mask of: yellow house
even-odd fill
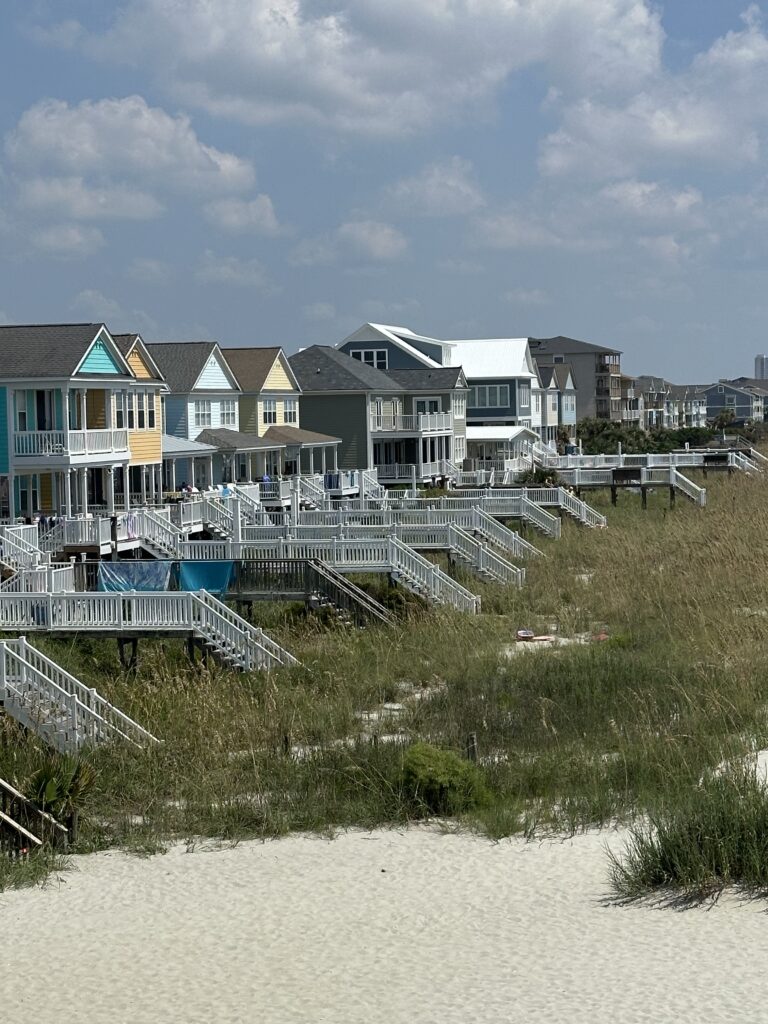
[[[303,472],[313,473],[336,469],[339,438],[301,429],[300,421],[300,400],[301,390],[287,357],[280,347],[224,348],[224,355],[241,388],[239,399],[239,429],[242,434],[250,434],[280,447],[279,463],[272,468],[287,475]],[[268,459],[266,469],[271,468]]]
[[[113,335],[113,337],[135,379],[131,387],[114,394],[113,422],[127,429],[129,450],[128,483],[132,503],[144,503],[148,500],[162,501],[162,445],[163,419],[162,396],[169,391],[163,376],[139,334]]]

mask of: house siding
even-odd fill
[[[91,346],[80,368],[81,373],[114,375],[124,373],[123,369],[119,366],[104,342],[99,339]]]
[[[489,420],[500,421],[521,416],[530,417],[532,406],[517,412],[517,383],[515,379],[492,378],[472,378],[467,381],[469,388],[492,385],[507,385],[509,389],[509,405],[504,407],[492,408],[472,407],[469,403],[471,396],[471,389],[467,397],[467,419],[472,420]],[[534,401],[532,395],[530,401]]]
[[[162,458],[161,399],[159,395],[149,393],[148,402],[154,401],[156,429],[130,430],[128,436],[130,455],[130,465],[142,465],[159,463]]]
[[[223,395],[200,394],[187,396],[187,410],[188,438],[193,440],[204,430],[222,428],[221,417],[221,401],[234,399],[235,417],[235,422],[224,425],[224,429],[239,430],[239,402],[237,393],[230,391],[230,393]],[[211,424],[203,426],[197,426],[195,422],[195,401],[209,401],[211,406]]]
[[[387,369],[423,369],[424,363],[404,351],[387,339],[374,339],[367,341],[361,341],[347,342],[338,350],[351,355],[352,351],[371,350],[386,350],[388,354],[387,359]]]
[[[239,402],[239,412],[240,430],[245,433],[253,434],[259,436],[263,433],[259,419],[259,403],[257,397],[252,395],[241,396]]]
[[[353,395],[309,395],[305,393],[301,398],[301,420],[303,428],[341,438],[342,442],[339,448],[339,469],[369,469],[368,454],[368,408],[366,395],[362,393]]]
[[[187,406],[186,399],[182,396],[167,396],[165,400],[165,431],[170,435],[185,439],[188,437],[187,416]]]
[[[263,385],[263,390],[272,390],[293,392],[295,389],[283,364],[280,356],[278,356],[275,361]]]
[[[212,353],[208,360],[195,385],[195,390],[235,391],[216,354]]]
[[[152,374],[138,351],[134,349],[127,358],[128,363],[135,376],[139,379],[152,379]]]

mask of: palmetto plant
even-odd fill
[[[35,805],[67,824],[72,840],[76,839],[78,814],[97,779],[96,769],[88,760],[81,756],[69,756],[54,754],[46,754],[42,762],[29,778],[25,787],[27,796]]]

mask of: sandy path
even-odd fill
[[[562,843],[499,843],[417,829],[406,832],[349,833],[331,841],[302,837],[189,854],[181,847],[147,860],[111,853],[75,859],[76,868],[45,889],[0,895],[0,1020],[44,1024],[212,1024],[240,1022],[271,1024],[374,1024],[500,1022],[765,1022],[768,1018],[768,915],[763,904],[745,904],[728,897],[709,910],[672,911],[642,907],[620,908],[600,904],[606,889],[605,835],[587,835]]]

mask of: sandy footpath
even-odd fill
[[[146,860],[114,852],[73,859],[75,867],[44,889],[0,895],[0,1020],[41,1024],[235,1024],[316,1024],[433,1024],[488,1022],[737,1022],[768,1021],[768,904],[740,902],[729,895],[710,909],[686,910],[606,906],[606,842],[617,845],[617,834],[593,834],[558,843],[491,842],[417,828],[406,832],[347,833],[332,841],[303,837],[188,853],[183,846]]]

